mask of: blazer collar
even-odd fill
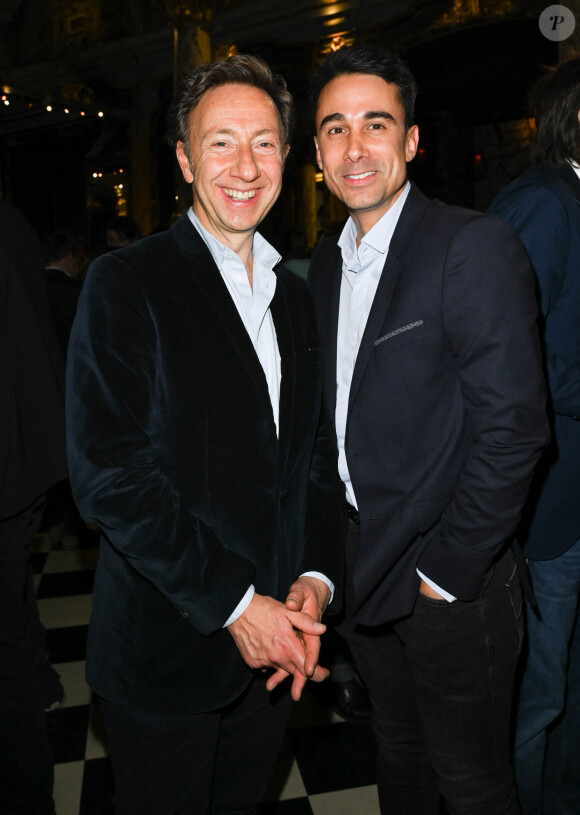
[[[379,336],[400,275],[404,267],[404,257],[412,242],[417,225],[430,201],[413,183],[393,234],[381,276],[362,338],[354,368],[350,391],[348,412],[350,412],[365,370],[374,348],[374,341]]]
[[[573,191],[576,202],[580,204],[580,179],[578,175],[571,166],[568,165],[557,169],[557,171],[568,185],[569,184]]]
[[[224,332],[231,339],[232,347],[239,356],[266,405],[270,406],[270,398],[265,376],[251,340],[228,290],[208,248],[185,212],[171,228],[171,233],[185,258],[187,273],[205,294]],[[295,361],[291,319],[287,305],[283,281],[278,275],[276,289],[270,308],[275,328],[281,360],[282,374],[279,415],[279,440],[281,444],[289,435],[293,386],[295,377]],[[272,438],[277,438],[272,414],[271,427]]]
[[[242,359],[257,384],[265,380],[261,367],[251,341],[225,283],[208,248],[185,212],[171,228],[170,233],[178,245],[185,259],[184,272],[204,293],[226,335],[230,337],[233,346]]]

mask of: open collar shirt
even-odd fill
[[[407,182],[400,196],[383,216],[361,240],[357,248],[355,223],[349,218],[338,241],[342,256],[342,275],[339,306],[337,349],[337,393],[335,418],[338,446],[338,464],[340,476],[345,485],[347,501],[354,507],[358,507],[348,468],[345,450],[347,415],[350,390],[356,358],[388,253],[391,240],[410,189],[411,183]],[[416,570],[423,580],[449,602],[456,599],[421,572]]]
[[[273,269],[282,258],[271,245],[256,231],[253,238],[253,286],[250,285],[246,269],[242,260],[233,250],[223,244],[203,227],[191,207],[188,213],[190,220],[209,250],[235,305],[239,315],[250,337],[266,378],[276,430],[278,435],[281,371],[281,361],[275,328],[270,307],[276,288],[277,279]],[[224,624],[224,628],[236,620],[247,608],[254,596],[255,589],[252,584]],[[334,585],[324,574],[310,570],[301,576],[314,576],[330,586],[331,600],[334,594]]]
[[[392,237],[410,189],[408,181],[400,196],[382,217],[362,239],[357,248],[356,237],[356,227],[351,217],[347,221],[338,242],[342,256],[342,276],[340,294],[337,343],[337,386],[335,419],[338,444],[339,474],[345,485],[347,501],[357,509],[357,504],[345,454],[345,443],[348,403],[354,367],[362,338],[386,259]]]

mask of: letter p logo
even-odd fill
[[[574,14],[567,7],[560,5],[551,5],[544,9],[539,18],[539,27],[543,36],[552,41],[563,41],[570,37],[575,28],[575,21]]]

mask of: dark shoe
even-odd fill
[[[371,716],[371,706],[369,697],[367,692],[356,677],[344,682],[330,682],[333,692],[333,703],[331,706],[335,712],[347,721],[360,724],[370,724]]]
[[[59,708],[63,703],[65,696],[65,692],[60,680],[60,676],[52,666],[49,661],[45,661],[37,670],[42,683],[44,706],[45,712],[50,712]]]
[[[337,682],[330,679],[320,684],[310,683],[310,689],[317,702],[330,708],[342,718],[351,723],[361,725],[370,725],[371,717],[371,705],[367,691],[355,676],[354,678],[341,682]]]

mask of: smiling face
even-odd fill
[[[415,156],[418,144],[418,129],[415,125],[405,130],[405,113],[396,86],[373,74],[344,74],[336,77],[326,84],[320,93],[316,115],[316,146],[318,162],[329,190],[345,203],[356,225],[359,238],[370,230],[399,197],[406,182],[407,172],[406,164]]]
[[[177,156],[185,181],[192,184],[194,200],[193,208],[202,225],[221,242],[239,253],[244,246],[250,246],[256,228],[276,201],[281,189],[283,166],[289,147],[283,143],[279,116],[274,102],[264,91],[249,85],[226,84],[207,91],[190,115],[190,159],[183,141],[177,143]]]

